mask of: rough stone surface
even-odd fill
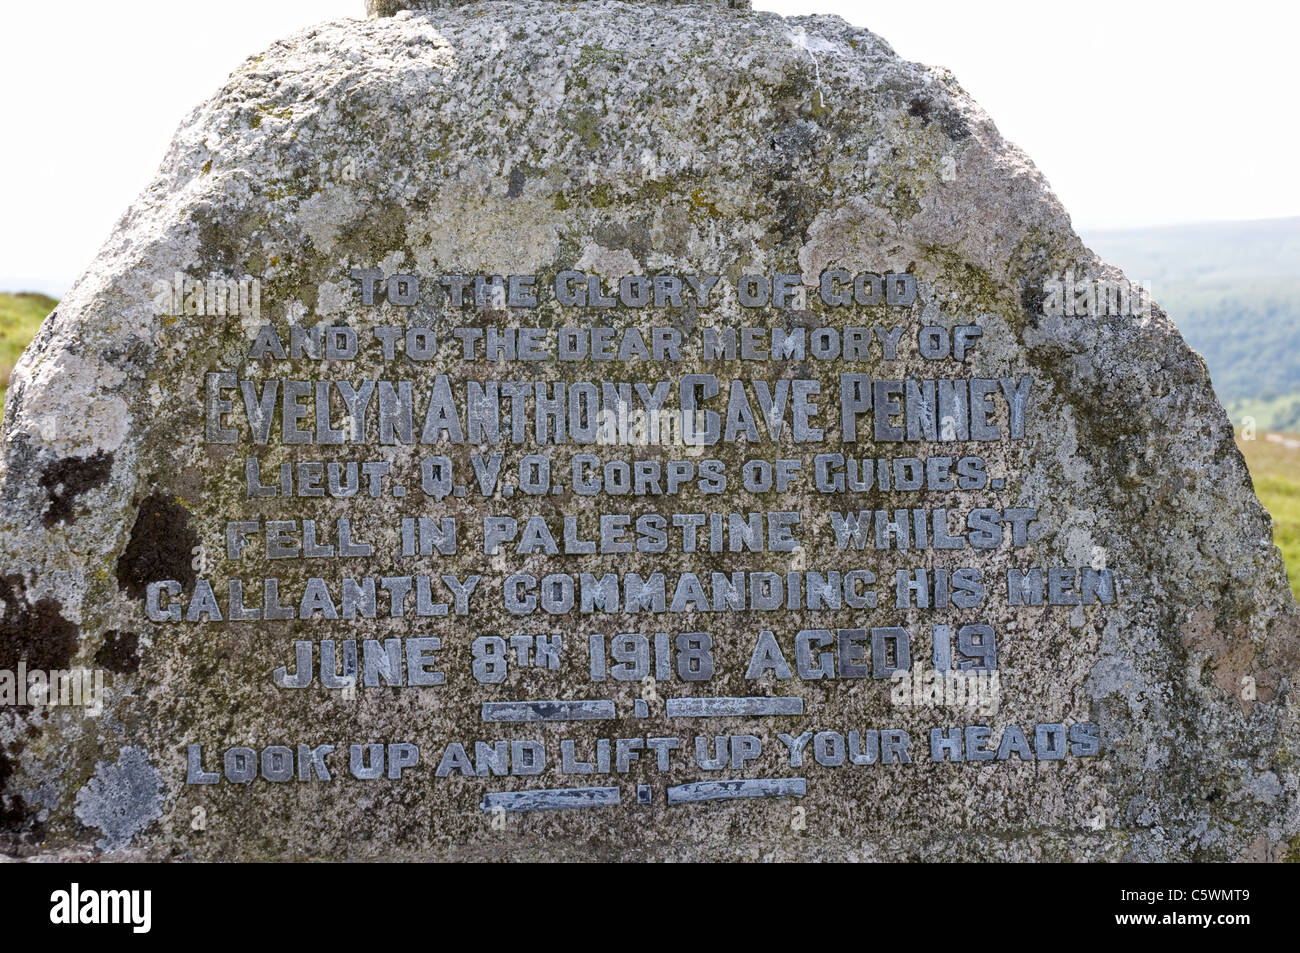
[[[471,3],[312,27],[252,58],[184,122],[159,172],[18,364],[5,411],[0,527],[0,666],[107,669],[105,709],[0,709],[0,826],[9,852],[99,850],[197,859],[366,858],[1282,859],[1298,851],[1296,701],[1300,625],[1270,529],[1201,361],[1158,307],[1147,316],[1047,317],[1042,287],[1055,274],[1120,278],[1083,246],[1043,178],[945,71],[901,61],[879,37],[828,15],[788,19],[717,5],[516,2]],[[976,494],[979,506],[1038,508],[1027,547],[983,551],[976,562],[992,580],[1011,566],[1113,567],[1121,586],[1116,605],[1009,607],[994,600],[977,613],[893,609],[894,568],[962,564],[941,553],[835,553],[824,516],[828,508],[972,506],[970,493],[819,494],[804,484],[784,494],[581,499],[570,490],[542,499],[247,500],[243,459],[385,459],[408,475],[427,452],[447,452],[468,477],[470,446],[264,447],[211,443],[205,438],[204,375],[220,369],[250,378],[356,379],[347,362],[250,361],[257,320],[153,313],[154,282],[214,272],[260,277],[263,322],[348,324],[365,338],[377,324],[446,327],[608,323],[620,327],[905,325],[981,323],[985,333],[965,368],[920,360],[913,347],[869,372],[878,377],[1034,377],[1024,439],[976,447],[1007,487]],[[152,623],[144,611],[149,582],[278,576],[282,592],[301,592],[308,576],[480,573],[489,594],[512,572],[788,571],[868,566],[881,577],[882,607],[866,612],[513,617],[488,597],[467,618],[381,618],[363,627],[319,621]],[[456,516],[470,530],[480,514],[589,514],[796,509],[822,528],[799,554],[484,557],[467,529],[457,556],[393,559],[402,515]],[[881,681],[746,682],[743,672],[760,628],[788,640],[798,628],[958,624],[988,620],[998,631],[1003,696],[994,715],[893,707]],[[601,275],[711,273],[802,273],[809,308],[745,311],[725,292],[710,309],[573,315],[546,301],[535,310],[361,307],[352,267],[421,274],[554,274],[569,267]],[[576,739],[584,752],[599,738],[752,732],[762,737],[764,757],[728,777],[807,776],[804,798],[665,806],[664,785],[716,777],[683,760],[659,776],[647,751],[626,776],[434,778],[447,743],[508,738]],[[801,695],[806,715],[677,723],[631,716],[643,684],[587,681],[586,633],[711,631],[720,673],[704,688],[659,685],[661,695]],[[445,687],[283,690],[271,682],[297,639],[404,637],[438,635]],[[933,726],[1050,723],[1096,723],[1103,750],[1092,758],[932,764],[927,743]],[[346,517],[383,555],[341,561],[226,559],[225,521]],[[331,783],[186,784],[186,744],[202,744],[209,770],[227,747],[334,743]],[[791,768],[776,732],[892,728],[911,733],[913,764]],[[464,365],[446,348],[433,361],[374,367],[367,376],[427,382],[431,378],[656,381],[655,364]],[[557,672],[516,668],[500,686],[469,678],[473,637],[561,631],[576,654]],[[823,309],[814,298],[824,269],[913,273],[921,294],[911,309]],[[486,791],[588,784],[621,785],[620,807],[511,815],[499,826],[479,806]],[[608,698],[619,706],[617,722],[497,727],[479,723],[484,700]],[[838,362],[713,365],[688,359],[662,376],[804,377],[837,387]],[[421,762],[402,779],[349,777],[348,743],[418,743]],[[736,470],[749,456],[801,457],[838,448],[785,442],[707,449]],[[865,456],[934,456],[940,446],[863,444],[840,450]],[[559,472],[584,446],[550,448]],[[651,785],[655,803],[635,805],[635,785]],[[522,450],[505,445],[507,471]]]

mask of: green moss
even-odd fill
[[[264,114],[270,115],[281,119],[288,120],[292,118],[292,109],[286,106],[278,108],[260,104],[257,108]]]
[[[617,71],[626,62],[626,54],[621,51],[607,49],[598,45],[583,46],[573,68],[573,77],[570,84],[572,88],[585,89],[588,85],[588,73],[599,68],[611,68]]]
[[[691,211],[691,217],[693,222],[700,225],[702,217],[718,218],[720,214],[714,202],[710,200],[702,188],[696,188],[690,193]]]
[[[571,128],[575,137],[589,149],[594,151],[600,149],[601,141],[599,133],[600,123],[599,117],[591,109],[581,109],[576,112],[571,121]]]
[[[950,247],[933,245],[923,246],[925,259],[937,265],[942,276],[941,283],[943,290],[957,293],[957,306],[968,311],[994,312],[1005,315],[1014,309],[1008,301],[1005,287],[991,276],[986,270],[963,258]]]
[[[675,192],[674,184],[670,178],[662,179],[648,179],[641,186],[636,201],[637,205],[643,202],[661,202]]]
[[[1300,863],[1300,833],[1289,839],[1287,852],[1283,855],[1283,861],[1287,863]]]
[[[826,104],[823,92],[819,87],[813,90],[810,107],[810,113],[814,118],[819,117],[829,111],[829,107]]]
[[[271,201],[278,201],[298,194],[298,189],[290,185],[270,185],[266,187],[264,194]]]

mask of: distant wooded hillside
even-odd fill
[[[1237,424],[1252,415],[1260,429],[1300,432],[1300,217],[1250,222],[1218,223],[1085,233],[1084,239],[1102,258],[1122,268],[1131,281],[1150,282],[1154,298],[1173,319],[1191,345],[1206,359],[1217,394]]]

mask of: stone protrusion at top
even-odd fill
[[[454,8],[469,5],[482,0],[366,0],[366,10],[369,17],[389,17],[405,10],[420,12]],[[656,3],[670,5],[681,4],[747,10],[752,8],[751,0],[623,0],[623,2],[640,3]],[[574,0],[574,2],[588,2],[588,0]]]

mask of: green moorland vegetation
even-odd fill
[[[23,350],[35,334],[42,321],[57,304],[55,299],[39,293],[0,293],[0,408],[2,410],[12,371]]]
[[[1259,432],[1254,440],[1242,440],[1239,431],[1237,443],[1246,460],[1258,496],[1273,518],[1273,537],[1285,560],[1293,593],[1300,601],[1300,437]]]

